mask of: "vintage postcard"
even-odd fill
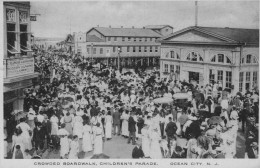
[[[20,165],[28,167],[54,167],[58,166],[75,167],[171,167],[175,166],[188,167],[246,167],[251,168],[260,166],[258,153],[259,149],[259,1],[107,1],[1,1],[2,16],[1,55],[3,62],[1,69],[2,92],[1,101],[2,108],[1,119],[1,167],[16,167]]]

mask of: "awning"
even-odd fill
[[[8,46],[12,47],[12,49],[8,49],[8,52],[12,54],[20,54],[20,53],[15,47],[8,43]]]

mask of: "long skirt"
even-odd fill
[[[82,143],[82,149],[84,152],[88,152],[93,150],[92,143],[92,134],[86,133],[84,133]]]
[[[105,126],[105,137],[107,138],[111,138],[112,136],[112,123],[107,123]]]
[[[60,147],[61,145],[60,152],[60,156],[64,158],[67,153],[68,155],[69,151],[69,141],[67,137],[63,137],[65,138],[60,138]]]
[[[102,151],[103,146],[103,142],[102,137],[103,136],[99,135],[97,136],[96,136],[94,144],[94,154],[100,154],[104,151]]]
[[[144,153],[144,154],[145,157],[149,157],[150,155],[150,140],[148,138],[144,137],[142,137],[142,149]]]
[[[153,140],[151,143],[150,157],[153,159],[161,159],[162,157],[161,149],[160,146],[159,141]]]
[[[128,126],[128,121],[127,120],[123,120],[122,125],[122,135],[124,136],[128,136],[129,135]]]

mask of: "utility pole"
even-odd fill
[[[120,56],[121,48],[118,47],[118,71],[120,71]]]
[[[198,1],[195,1],[195,26],[198,26]]]

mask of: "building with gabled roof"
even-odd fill
[[[259,66],[259,29],[225,28],[192,26],[173,33],[160,39],[161,47],[160,68],[161,74],[170,74],[177,79],[188,81],[196,81],[201,87],[211,83],[218,82],[222,85],[223,89],[227,88],[234,93],[239,91],[244,93],[248,90],[258,88],[259,81],[258,77],[259,71],[258,64]]]

